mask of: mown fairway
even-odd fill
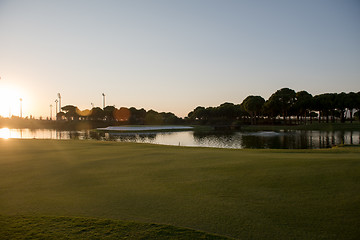
[[[151,223],[169,224],[178,227],[184,227],[241,239],[355,239],[360,236],[360,148],[344,148],[321,150],[236,150],[172,147],[141,144],[87,141],[15,140],[0,140],[0,215],[53,216],[70,216],[115,219]]]

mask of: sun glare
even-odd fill
[[[14,87],[0,85],[0,116],[5,117],[11,117],[12,115],[16,116],[20,116],[20,107],[23,96],[23,95],[20,90]]]
[[[1,128],[0,131],[0,139],[9,139],[11,135],[10,133],[10,129],[8,128]]]

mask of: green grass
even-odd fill
[[[97,228],[98,223],[111,220],[92,220],[95,218],[171,225],[175,228],[188,228],[214,234],[242,239],[356,239],[360,233],[360,147],[313,150],[240,150],[174,147],[143,144],[87,141],[23,140],[0,140],[0,214],[16,225],[16,215],[28,216],[36,222],[44,216],[54,216],[53,220],[43,220],[51,223],[58,216],[65,216],[90,218],[89,225]],[[6,231],[0,224],[0,237]],[[129,230],[135,235],[136,231]]]
[[[220,240],[226,240],[227,238],[187,229],[179,228],[167,225],[150,224],[142,223],[128,222],[117,220],[70,217],[54,217],[44,216],[40,217],[32,216],[0,216],[1,234],[1,239],[7,239],[11,240],[22,239],[105,239],[171,239],[178,240],[197,239]]]

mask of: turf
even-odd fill
[[[161,146],[144,144],[86,141],[24,140],[10,140],[0,140],[0,214],[6,217],[11,215],[42,216],[71,216],[164,224],[198,230],[214,234],[242,239],[356,239],[360,234],[360,149],[355,147],[317,150],[239,150]]]
[[[32,216],[0,216],[1,234],[1,239],[7,239],[11,240],[22,239],[106,239],[169,239],[179,240],[196,239],[221,240],[230,239],[223,237],[207,234],[202,232],[165,225],[152,224],[128,222],[116,220],[102,219],[66,217],[54,217],[44,216],[40,217]]]

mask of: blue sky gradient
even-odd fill
[[[225,102],[241,103],[247,95],[260,95],[266,99],[279,88],[288,87],[296,91],[305,90],[314,95],[327,92],[341,92],[360,91],[360,1],[309,0],[301,1],[229,1],[186,0],[182,1],[90,1],[80,0],[74,1],[36,0],[32,1],[0,0],[0,85],[10,85],[24,93],[24,115],[49,116],[49,104],[53,104],[59,91],[63,97],[63,105],[74,104],[81,109],[90,108],[92,103],[102,107],[102,93],[106,93],[106,103],[110,105],[169,111],[183,117],[197,106],[216,106]]]

